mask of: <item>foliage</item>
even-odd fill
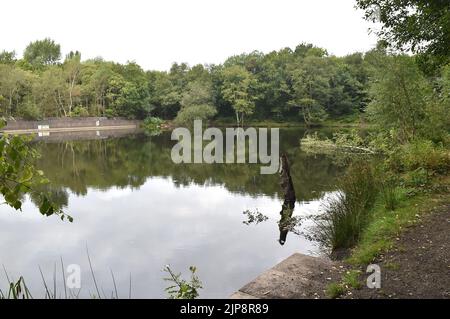
[[[378,34],[382,39],[396,48],[420,53],[425,69],[435,69],[440,65],[446,65],[449,61],[450,53],[450,49],[448,44],[450,39],[450,5],[448,1],[410,0],[357,0],[357,6],[365,11],[366,19],[375,22],[381,22],[382,27]]]
[[[193,125],[194,120],[206,120],[213,117],[217,112],[213,106],[205,104],[196,105],[184,108],[179,111],[175,120],[176,125]]]
[[[381,52],[356,53],[343,57],[329,56],[325,50],[309,44],[300,44],[295,49],[285,48],[265,54],[257,51],[228,58],[222,65],[198,65],[190,66],[185,63],[174,63],[169,71],[145,71],[133,61],[122,64],[106,61],[100,58],[81,61],[81,52],[73,51],[66,55],[64,61],[60,63],[59,45],[47,38],[30,44],[24,53],[24,59],[17,60],[14,52],[3,52],[0,56],[0,111],[7,116],[19,116],[36,113],[41,117],[81,115],[73,109],[80,106],[92,116],[124,117],[138,119],[144,119],[150,115],[164,119],[176,119],[184,124],[196,118],[207,119],[215,117],[226,118],[234,117],[240,126],[244,119],[255,120],[304,122],[308,125],[319,124],[328,118],[332,119],[348,116],[354,117],[365,109],[368,102],[368,90],[374,62]],[[436,110],[446,111],[439,97],[434,104],[426,104],[430,114],[436,114]],[[20,112],[28,109],[33,104],[40,112]]]
[[[243,125],[244,117],[246,115],[251,115],[254,111],[255,106],[254,102],[255,98],[251,91],[256,84],[256,81],[252,74],[243,67],[238,65],[232,65],[234,66],[225,67],[222,71],[223,84],[222,85],[221,90],[224,100],[231,104],[235,112],[238,125]]]
[[[355,129],[350,132],[351,133],[339,132],[333,133],[333,139],[325,138],[320,138],[316,132],[313,134],[309,134],[300,140],[301,149],[311,154],[330,154],[328,155],[339,153],[366,154],[373,154],[376,152],[365,144],[367,144],[358,134]]]
[[[33,163],[38,155],[36,151],[30,147],[27,139],[17,136],[10,136],[6,134],[1,136],[0,141],[0,191],[3,196],[5,203],[16,210],[21,210],[24,196],[27,194],[34,197],[41,214],[47,216],[56,214],[63,220],[67,217],[69,221],[72,221],[72,217],[64,213],[59,205],[53,202],[47,193],[38,190],[41,185],[49,183],[41,170],[37,170]]]
[[[368,107],[368,112],[372,119],[378,126],[379,131],[388,131],[398,143],[406,143],[412,140],[420,133],[426,114],[427,96],[431,94],[431,89],[429,85],[411,57],[402,56],[385,57],[383,61],[383,67],[377,68],[375,75],[376,79],[371,86],[370,91],[372,99]]]
[[[164,270],[169,274],[169,277],[164,279],[170,282],[171,286],[167,287],[166,291],[169,295],[169,299],[196,299],[199,295],[198,290],[202,288],[202,284],[196,274],[196,267],[192,266],[188,268],[191,273],[191,277],[189,281],[187,281],[181,278],[181,273],[176,274],[171,270],[170,266],[167,265]]]
[[[163,120],[157,117],[147,117],[144,121],[142,127],[143,125],[144,130],[151,135],[159,135],[161,132],[161,127],[164,122]]]
[[[39,68],[45,65],[55,64],[60,58],[61,54],[60,45],[55,43],[54,41],[48,38],[43,39],[45,40],[40,40],[32,42],[27,46],[24,52],[24,60],[31,64],[33,67]]]
[[[70,114],[71,116],[76,117],[88,117],[89,115],[89,111],[84,107],[80,106],[76,106]]]
[[[397,208],[394,212],[385,209],[383,205],[376,206],[373,215],[373,220],[364,231],[361,236],[360,241],[347,261],[353,265],[366,265],[372,263],[378,255],[393,247],[396,238],[398,238],[400,232],[418,223],[424,214],[428,212],[430,208],[437,207],[441,204],[449,204],[439,194],[425,193],[422,193],[405,199],[402,203],[401,207]]]
[[[213,104],[213,95],[211,85],[209,82],[205,83],[199,81],[195,81],[189,83],[186,87],[186,91],[182,95],[181,104],[181,108],[175,119],[175,123],[178,125],[193,125],[193,120],[206,120],[216,115],[217,111]]]
[[[410,171],[422,168],[430,171],[434,171],[444,173],[450,169],[450,152],[441,146],[436,146],[430,140],[416,140],[406,145],[402,146],[399,150],[398,156],[404,169]]]
[[[17,112],[20,117],[26,120],[37,120],[41,119],[42,116],[40,108],[32,101],[28,100],[23,103],[23,104],[19,106]]]

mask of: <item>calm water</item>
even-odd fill
[[[132,280],[132,296],[140,298],[158,298],[166,296],[163,267],[169,263],[174,270],[187,274],[187,269],[191,264],[197,266],[199,276],[205,287],[200,293],[203,298],[226,297],[262,272],[295,252],[318,254],[318,246],[303,237],[292,233],[288,234],[286,244],[280,246],[278,223],[282,203],[278,175],[259,175],[259,165],[236,164],[232,165],[176,165],[171,161],[170,152],[174,142],[170,140],[170,134],[153,137],[138,133],[118,137],[100,138],[105,132],[99,132],[96,139],[74,140],[73,136],[50,136],[34,143],[43,156],[38,163],[52,182],[53,199],[65,205],[65,211],[74,217],[74,223],[62,222],[56,217],[42,217],[33,203],[27,199],[22,212],[16,212],[4,205],[0,206],[0,261],[12,276],[24,275],[35,297],[45,296],[38,266],[42,268],[46,280],[52,285],[54,269],[56,262],[58,289],[62,287],[59,261],[62,256],[65,265],[80,264],[82,271],[82,288],[80,296],[86,297],[95,292],[85,249],[88,247],[97,281],[107,296],[111,296],[113,286],[110,270],[114,273],[120,297],[128,297],[130,273]],[[294,216],[317,214],[320,208],[321,199],[332,191],[335,180],[341,169],[329,159],[321,156],[308,156],[299,148],[299,140],[305,132],[300,129],[282,129],[280,133],[281,150],[287,153],[291,162],[291,172],[298,199]],[[257,225],[245,225],[243,210],[257,210],[270,218],[266,221]],[[5,275],[0,274],[0,288],[6,288]],[[308,221],[301,226],[308,227]]]

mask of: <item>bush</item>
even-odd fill
[[[116,111],[110,108],[109,108],[105,110],[104,115],[108,118],[112,118],[117,116],[117,115]]]
[[[147,126],[159,126],[165,122],[161,119],[157,117],[147,117],[144,121],[144,125]]]
[[[408,173],[407,176],[407,180],[410,185],[414,187],[420,187],[424,186],[428,184],[430,180],[429,172],[425,169],[421,167],[415,170]]]
[[[22,105],[21,105],[18,111],[19,116],[26,120],[37,120],[42,118],[42,115],[40,109],[38,108],[36,104],[31,101],[27,101]]]
[[[212,117],[217,113],[216,109],[212,106],[207,104],[203,104],[199,105],[195,105],[183,108],[179,111],[175,119],[175,123],[178,125],[192,125],[194,120],[204,120],[208,119]]]
[[[432,171],[439,172],[446,172],[450,167],[450,154],[444,147],[435,146],[430,140],[417,140],[401,147],[399,155],[402,165],[406,170],[413,171],[421,168]]]
[[[89,110],[88,112],[87,108],[80,106],[76,106],[72,111],[70,115],[70,116],[75,117],[88,117],[89,115]]]
[[[143,125],[142,125],[146,133],[152,136],[159,135],[161,132],[161,126],[164,122],[163,120],[157,117],[148,117],[144,120]]]
[[[325,212],[316,223],[317,229],[316,238],[321,244],[334,250],[341,248],[349,248],[355,245],[359,238],[362,231],[367,225],[371,218],[371,212],[375,202],[378,193],[378,189],[376,180],[374,170],[371,164],[364,162],[354,162],[349,168],[346,174],[341,180],[338,186],[339,191],[335,197],[330,200],[325,206]]]

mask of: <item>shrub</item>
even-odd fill
[[[157,117],[147,117],[144,121],[144,125],[147,126],[159,126],[165,122],[161,119]]]
[[[38,108],[36,104],[31,101],[26,101],[24,104],[19,107],[18,113],[23,119],[28,120],[37,120],[42,118],[42,115],[40,109]]]
[[[117,112],[113,109],[109,108],[105,110],[104,115],[108,118],[112,118],[117,116]]]
[[[421,167],[408,173],[407,178],[408,183],[412,186],[417,187],[424,186],[428,184],[430,179],[429,172],[425,169]]]
[[[434,145],[430,140],[417,140],[401,147],[400,152],[400,159],[403,166],[406,170],[411,171],[421,168],[437,172],[446,172],[450,167],[450,154],[445,148]]]
[[[77,106],[72,110],[71,115],[71,116],[76,117],[87,117],[89,116],[89,112],[87,108],[81,106]]]
[[[159,135],[161,132],[161,126],[164,122],[163,120],[157,117],[148,117],[144,120],[143,125],[142,125],[146,133],[152,136]]]
[[[179,111],[175,119],[175,123],[178,125],[192,125],[194,120],[205,120],[213,117],[218,111],[212,106],[207,104],[202,104],[200,105],[195,105],[183,108]]]

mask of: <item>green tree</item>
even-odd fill
[[[431,87],[422,74],[416,64],[413,58],[405,55],[385,57],[385,61],[382,68],[378,68],[375,72],[374,79],[370,89],[371,101],[368,107],[368,113],[381,130],[386,132],[393,136],[398,142],[403,143],[411,141],[419,132],[423,124],[427,103],[427,99],[431,94]]]
[[[68,114],[71,114],[74,107],[74,99],[80,96],[79,80],[81,71],[81,56],[80,52],[76,51],[77,52],[71,52],[67,55],[63,65],[63,71],[66,78],[66,82],[68,87],[68,94],[69,98],[68,109]]]
[[[2,50],[4,51],[0,52],[0,64],[14,64],[16,60],[16,55],[15,51],[10,51]]]
[[[43,66],[55,64],[59,61],[61,56],[60,45],[55,43],[54,40],[49,39],[48,37],[43,40],[38,40],[30,43],[26,48],[24,52],[24,59],[34,67],[39,68]]]
[[[223,80],[221,92],[225,100],[232,105],[236,116],[237,125],[243,125],[245,115],[251,115],[255,108],[255,98],[252,94],[252,89],[256,84],[256,78],[242,66],[234,65],[233,66],[227,67],[222,70],[222,76]]]
[[[323,121],[327,116],[325,111],[327,102],[329,98],[329,91],[330,87],[329,83],[330,75],[327,62],[324,58],[311,55],[300,60],[292,72],[293,99],[290,102],[292,106],[298,107],[305,123],[309,125]]]
[[[205,120],[212,117],[217,113],[216,109],[213,104],[212,89],[210,85],[196,81],[188,83],[186,90],[183,95],[181,102],[181,108],[176,117],[175,122],[180,125],[183,124],[192,125],[194,120],[198,119]]]
[[[422,55],[420,56],[426,67],[436,70],[439,66],[447,64],[450,60],[450,1],[442,0],[357,0],[357,6],[365,11],[365,17],[369,20],[382,23],[382,27],[378,34],[381,38],[398,49],[411,50]]]
[[[6,64],[0,64],[0,105],[2,113],[9,116],[13,114],[21,100],[27,87],[29,82],[30,74],[25,71],[15,67],[14,65]]]
[[[38,156],[37,152],[30,147],[28,141],[22,137],[3,134],[0,138],[0,191],[6,204],[17,210],[21,210],[22,206],[23,197],[27,194],[31,195],[34,199],[38,206],[41,214],[48,216],[55,214],[64,220],[66,218],[72,222],[72,217],[64,213],[59,205],[53,202],[47,193],[38,190],[43,184],[47,184],[48,180],[44,176],[42,171],[36,169],[33,163]],[[5,121],[1,119],[0,128],[5,125]]]
[[[56,66],[52,66],[45,70],[42,74],[33,84],[32,92],[33,98],[36,103],[41,110],[44,116],[69,116],[69,112],[66,79],[62,69]]]

